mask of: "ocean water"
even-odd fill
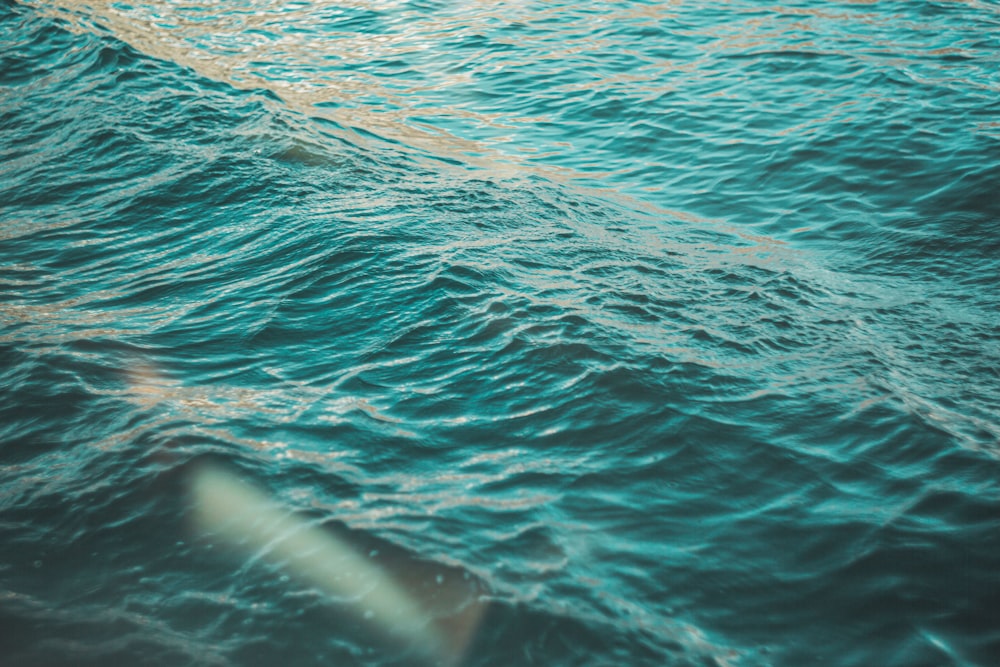
[[[918,2],[603,2],[345,0],[341,2],[0,0],[0,665],[440,665],[449,667],[540,665],[1000,665],[1000,4],[985,0]]]

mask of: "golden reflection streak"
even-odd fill
[[[460,6],[463,11],[415,12],[396,0],[354,0],[291,6],[276,0],[244,0],[242,6],[227,5],[224,12],[207,0],[182,0],[127,7],[111,0],[58,0],[40,7],[82,29],[90,22],[101,25],[140,51],[191,68],[199,74],[244,89],[264,89],[273,92],[294,109],[311,116],[325,117],[338,123],[356,144],[370,143],[355,127],[398,143],[401,150],[413,147],[472,166],[487,168],[498,178],[519,177],[535,172],[550,180],[601,179],[612,174],[598,161],[582,171],[528,160],[531,151],[519,149],[520,156],[500,152],[492,144],[516,140],[516,124],[549,120],[480,113],[456,106],[420,108],[411,106],[412,92],[440,88],[467,90],[472,85],[469,67],[479,67],[440,43],[449,36],[473,29],[486,20],[527,25],[510,39],[531,44],[532,50],[573,63],[580,60],[568,52],[576,42],[592,43],[593,26],[588,23],[553,28],[546,23],[559,8],[540,9],[515,2],[498,4],[484,0],[470,0]],[[322,40],[303,36],[320,34],[313,26],[321,20],[329,22],[345,7],[384,10],[387,32],[377,35],[327,30]],[[511,128],[513,134],[486,142],[467,139],[421,121],[430,116],[466,117],[488,126]],[[721,223],[603,189],[584,188],[650,214],[699,223]],[[641,15],[649,20],[666,20],[674,14],[676,2],[640,10],[609,2],[602,20],[611,24]],[[383,79],[348,67],[371,61],[408,63],[420,80],[415,82],[394,75]],[[663,71],[695,66],[664,60],[631,75],[648,78],[648,93],[669,91]],[[614,79],[595,80],[594,87],[614,85]],[[420,53],[432,52],[433,67]],[[490,66],[503,66],[504,60],[489,61]],[[414,63],[422,63],[425,71],[416,71]]]
[[[309,26],[326,8],[388,6],[392,3],[312,3],[307,10],[275,2],[253,2],[253,12],[242,12],[230,5],[221,13],[214,3],[159,3],[144,10],[136,7],[124,8],[109,0],[58,0],[47,8],[81,28],[81,15],[92,15],[94,22],[110,28],[116,36],[144,53],[188,67],[205,77],[221,81],[242,89],[264,89],[275,93],[291,107],[304,113],[329,118],[345,128],[357,127],[408,146],[431,150],[450,158],[481,163],[477,156],[491,152],[485,143],[459,137],[438,128],[422,129],[413,125],[413,118],[440,115],[467,117],[487,125],[497,125],[499,114],[481,114],[462,109],[410,108],[405,94],[411,91],[387,84],[366,73],[343,74],[343,64],[357,63],[360,55],[367,59],[395,59],[417,50],[432,48],[434,44],[411,40],[415,32],[445,32],[430,19],[415,21],[409,30],[394,34],[371,35],[343,32],[330,33],[322,40],[300,38],[294,26]],[[451,75],[443,65],[428,73],[446,85],[465,84],[465,74]],[[210,58],[195,48],[201,41],[211,43]],[[356,100],[373,97],[383,101],[381,105],[359,104]],[[513,170],[511,166],[493,162],[487,164],[495,171]],[[341,65],[335,73],[324,72],[332,64]],[[185,14],[201,11],[211,14],[192,17]],[[268,31],[274,24],[280,25],[280,33]],[[284,77],[264,76],[275,71]]]
[[[520,124],[552,119],[523,118],[507,113],[488,113],[466,109],[461,101],[447,105],[414,106],[414,93],[447,89],[474,94],[474,73],[481,67],[502,68],[509,65],[496,53],[484,64],[442,44],[443,40],[475,31],[485,21],[530,26],[510,39],[536,47],[540,57],[571,64],[601,45],[593,38],[591,24],[561,25],[556,32],[546,23],[558,8],[540,9],[518,2],[498,3],[476,0],[419,13],[394,0],[318,2],[295,6],[274,0],[248,0],[220,11],[216,3],[199,0],[186,0],[125,6],[111,0],[59,0],[38,6],[80,29],[91,23],[111,30],[117,37],[144,53],[188,67],[201,75],[243,89],[268,89],[295,110],[337,122],[356,144],[369,141],[354,133],[355,127],[399,144],[398,148],[423,150],[507,177],[534,172],[561,182],[578,178],[599,179],[601,175],[537,161],[531,141],[517,145],[516,128]],[[383,34],[360,33],[338,28],[335,20],[344,7],[382,11]],[[422,121],[430,117],[461,119],[511,133],[483,141],[462,137]],[[636,9],[609,2],[602,20],[611,24],[641,16],[649,20],[664,19],[673,3],[654,8]],[[407,68],[400,76],[394,69],[387,78],[375,76],[371,70],[385,64]],[[643,79],[653,87],[663,63],[657,63]],[[497,149],[500,143],[512,146],[513,153]],[[349,70],[361,63],[372,63],[369,68]]]

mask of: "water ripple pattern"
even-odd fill
[[[348,0],[340,2],[0,1],[0,663],[14,665],[719,665],[992,665],[1000,648],[1000,6],[985,0],[920,2],[603,2]]]

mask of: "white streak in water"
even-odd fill
[[[196,468],[190,481],[195,504],[195,520],[197,528],[249,553],[258,555],[281,567],[299,581],[315,587],[362,618],[369,619],[379,632],[424,655],[429,659],[452,663],[459,657],[460,645],[446,641],[419,601],[397,583],[391,575],[354,550],[350,544],[326,530],[281,507],[260,491],[221,468],[205,465]]]

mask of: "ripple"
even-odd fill
[[[459,634],[463,608],[490,607],[460,664],[987,664],[1000,642],[990,580],[995,570],[1000,387],[996,233],[996,11],[987,3],[857,4],[701,7],[673,4],[410,3],[393,1],[340,6],[239,3],[223,12],[200,3],[1,5],[6,40],[0,52],[0,370],[0,621],[17,631],[0,639],[0,651],[21,663],[105,662],[248,664],[413,664],[412,656],[379,640],[378,622],[295,574],[279,543],[256,544],[248,553],[192,531],[191,471],[210,459],[271,498],[303,533],[339,536],[431,601],[433,622]]]

